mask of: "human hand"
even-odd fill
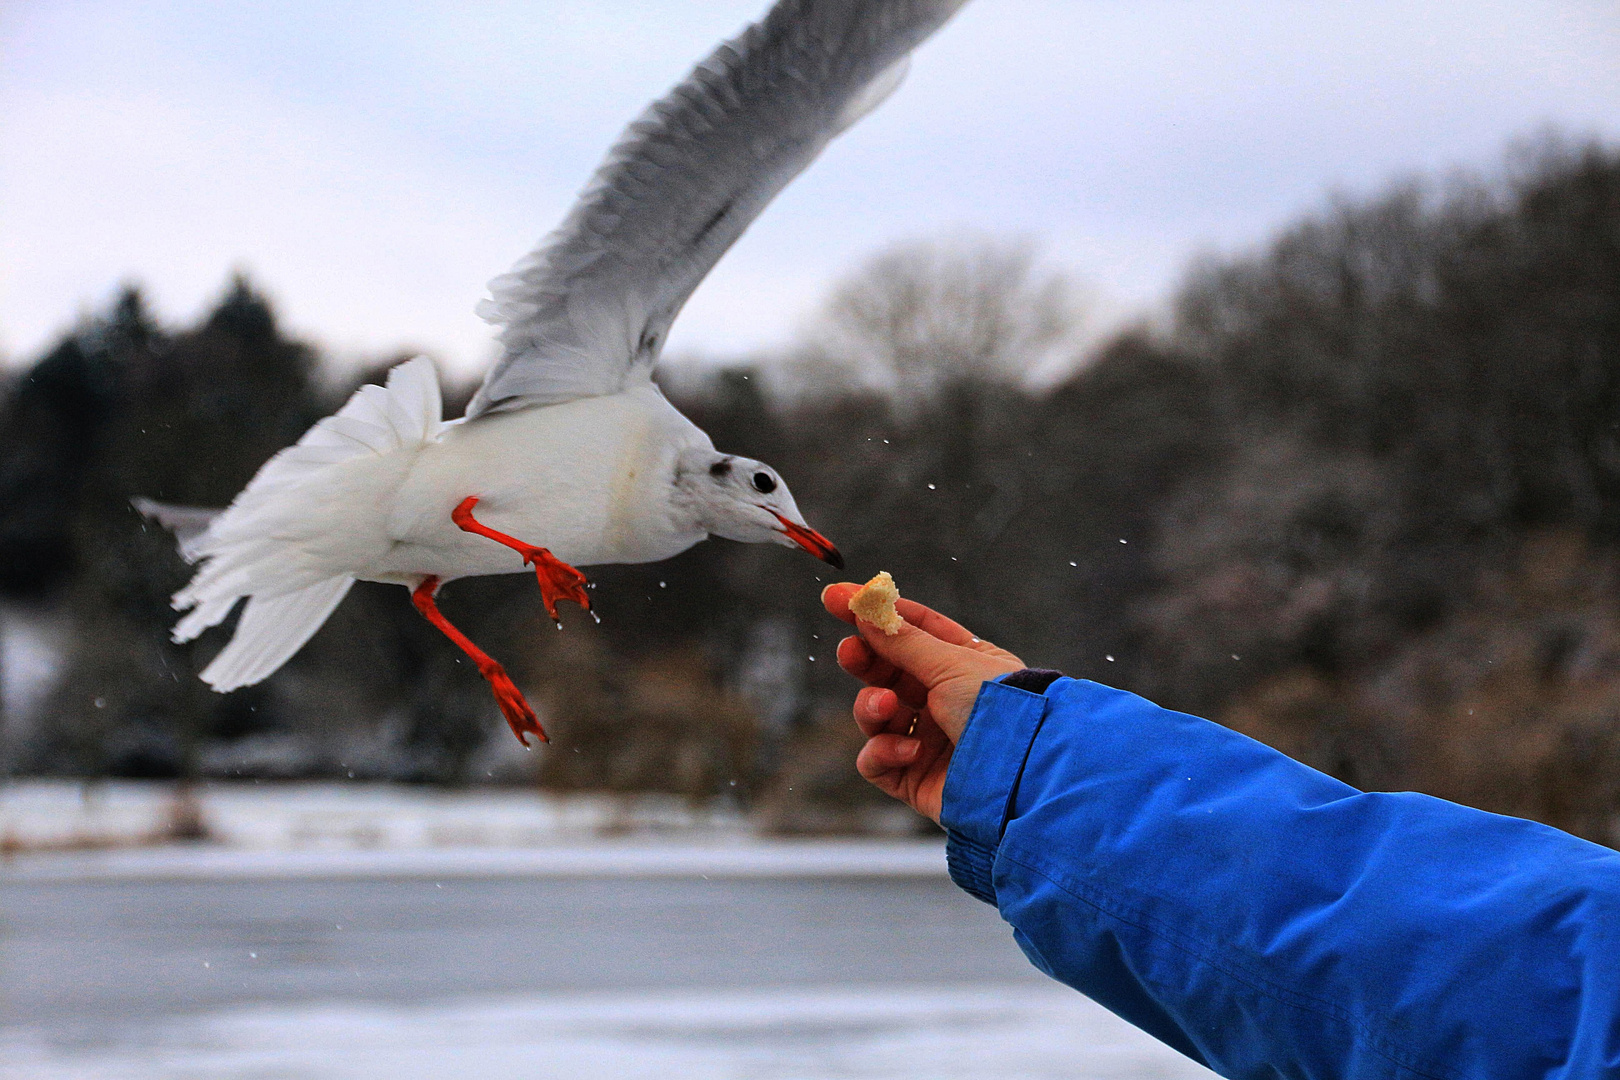
[[[868,741],[856,759],[857,772],[874,785],[938,823],[944,782],[953,749],[962,733],[983,682],[1026,666],[1016,656],[974,636],[954,621],[916,602],[900,598],[896,610],[906,622],[894,636],[858,619],[849,611],[849,600],[861,587],[851,583],[836,583],[823,590],[822,601],[830,614],[856,627],[860,635],[845,638],[837,648],[838,663],[846,672],[868,684],[857,694],[853,716]]]

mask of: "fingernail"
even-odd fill
[[[914,759],[921,749],[920,741],[914,738],[905,738],[900,743],[898,749],[898,753],[901,758],[908,761]]]

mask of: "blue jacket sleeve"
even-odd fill
[[[1034,965],[1225,1077],[1562,1078],[1620,1076],[1620,854],[1544,826],[1409,793],[1362,793],[1228,729],[1091,682],[1060,678],[1039,695],[996,683],[985,684],[946,777],[943,814],[952,877],[968,891],[996,905]]]

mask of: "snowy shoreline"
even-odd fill
[[[494,788],[453,791],[367,783],[197,784],[188,800],[178,800],[172,783],[29,781],[0,785],[0,880],[346,878],[354,877],[601,876],[932,876],[946,873],[939,838],[817,839],[763,838],[735,806],[698,805],[670,796],[555,795],[524,789]],[[176,842],[176,820],[183,807],[200,839]]]
[[[749,836],[753,828],[735,804],[693,802],[669,795],[553,794],[525,788],[490,787],[453,790],[369,782],[262,783],[206,782],[183,789],[172,782],[27,780],[0,784],[0,846],[9,851],[62,850],[142,846],[176,838],[177,816],[191,817],[191,828],[178,837],[205,838],[216,845],[247,849],[360,849],[438,847],[529,847],[607,836]]]
[[[751,840],[712,843],[602,840],[595,843],[534,848],[461,848],[346,851],[312,850],[249,851],[198,845],[71,852],[30,852],[0,860],[0,883],[45,883],[94,880],[172,880],[205,881],[389,878],[574,877],[792,878],[797,877],[945,877],[944,847],[939,841]]]

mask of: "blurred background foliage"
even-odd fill
[[[908,595],[939,607],[1034,663],[1105,681],[1223,722],[1363,788],[1421,790],[1616,843],[1620,818],[1620,151],[1550,142],[1516,152],[1498,180],[1403,185],[1370,202],[1337,202],[1255,253],[1194,266],[1166,319],[1087,346],[1084,295],[1024,246],[966,237],[882,251],[833,291],[820,322],[792,352],[745,368],[683,363],[662,373],[666,393],[725,449],[771,461],[788,479],[810,522],[840,545],[857,580],[887,568]],[[0,418],[0,582],[8,656],[0,767],[14,775],[386,778],[427,783],[526,782],[557,790],[655,791],[739,801],[775,831],[854,831],[894,820],[852,772],[851,686],[832,660],[840,630],[816,602],[827,568],[791,550],[709,541],[665,564],[594,568],[601,627],[574,615],[559,635],[544,618],[532,583],[516,577],[456,581],[442,594],[446,613],[507,666],[539,706],[556,742],[533,755],[517,750],[478,676],[393,587],[362,584],[303,652],[264,684],[220,697],[194,677],[226,637],[217,630],[194,648],[170,645],[168,597],[188,576],[168,539],[129,509],[130,496],[222,506],[265,459],[346,397],[313,347],[287,338],[264,297],[240,277],[197,327],[157,326],[133,287],[5,385]],[[453,416],[472,387],[448,388]]]

